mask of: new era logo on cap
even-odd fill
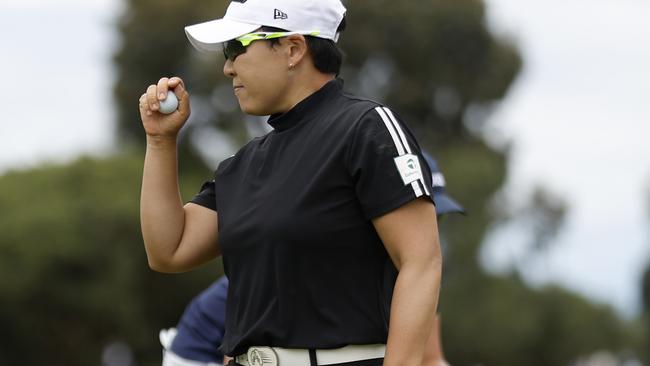
[[[274,9],[274,19],[288,19],[288,15],[280,10],[278,9]]]

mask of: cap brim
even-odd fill
[[[261,27],[261,25],[252,24],[235,21],[228,19],[218,19],[185,27],[185,31],[188,38],[192,45],[198,50],[208,52],[220,51],[222,43],[236,38],[253,31]]]
[[[458,203],[446,194],[444,193],[434,192],[434,200],[436,208],[436,213],[439,215],[451,213],[458,213],[465,214],[464,208]]]

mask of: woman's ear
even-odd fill
[[[286,47],[286,52],[288,64],[286,65],[292,68],[302,62],[306,58],[308,51],[308,47],[306,39],[303,35],[296,34],[291,36],[285,37]]]

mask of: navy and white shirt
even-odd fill
[[[219,363],[223,363],[223,355],[218,348],[222,342],[224,330],[226,298],[228,287],[228,279],[223,276],[193,299],[186,308],[176,328],[177,333],[171,345],[171,350],[176,354],[188,360]]]
[[[263,137],[254,139],[233,156],[220,164],[212,181],[205,184],[192,202],[218,211],[219,243],[230,284],[227,302],[226,330],[221,349],[228,355],[239,355],[251,346],[273,346],[291,348],[336,348],[351,344],[386,343],[390,302],[397,273],[371,221],[419,197],[431,198],[431,174],[412,133],[393,111],[381,104],[344,93],[342,80],[332,81],[284,114],[271,116],[268,123],[275,129]]]

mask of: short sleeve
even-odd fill
[[[431,173],[425,160],[421,154],[421,150],[412,133],[407,127],[389,108],[379,106],[369,111],[358,121],[352,136],[346,161],[348,170],[352,177],[356,194],[366,217],[370,219],[383,215],[419,197],[426,196],[433,202],[431,195]]]
[[[204,182],[200,190],[189,202],[194,203],[212,210],[217,211],[216,203],[215,188],[215,180]]]

